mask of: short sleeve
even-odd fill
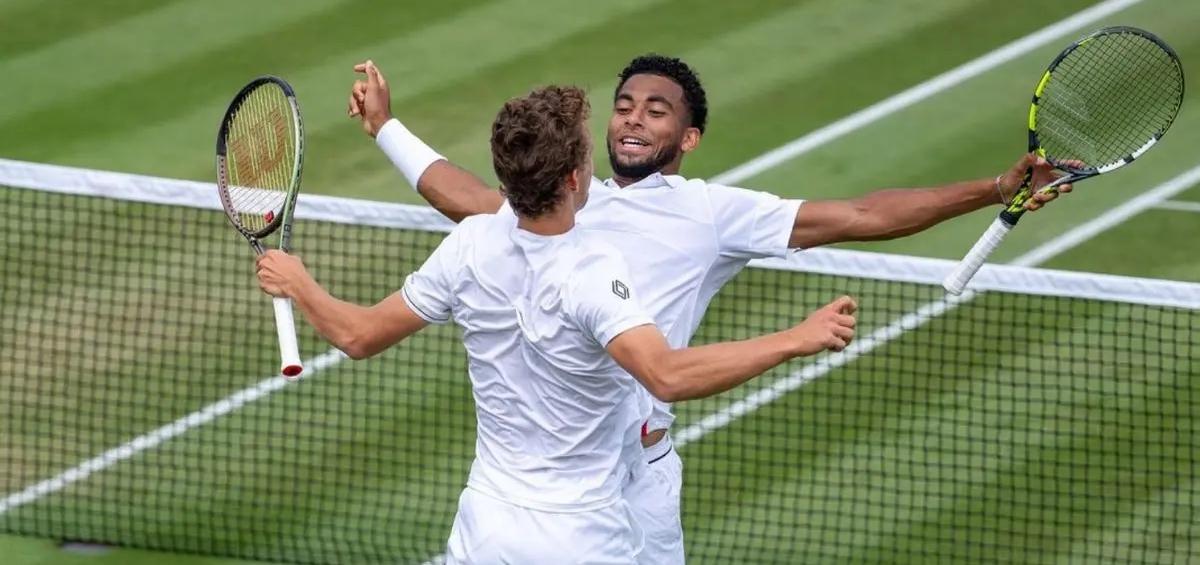
[[[748,259],[764,257],[781,257],[786,255],[791,234],[802,201],[782,199],[774,194],[726,186],[709,184],[707,188],[714,215],[714,222],[719,241],[720,251],[723,255]]]
[[[653,324],[653,319],[643,310],[632,284],[625,262],[614,249],[603,254],[589,255],[577,266],[568,289],[571,312],[577,325],[603,347],[620,334],[634,327]]]
[[[450,322],[454,300],[453,283],[456,279],[455,272],[456,266],[463,264],[461,258],[463,235],[467,221],[455,228],[438,246],[417,271],[408,275],[401,290],[404,300],[413,311],[424,320],[432,324],[440,324]]]

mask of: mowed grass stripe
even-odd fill
[[[792,2],[785,0],[734,3],[707,1],[672,0],[650,5],[561,38],[522,56],[458,78],[452,82],[393,102],[393,111],[414,131],[444,155],[493,182],[489,142],[491,123],[502,102],[543,84],[574,84],[588,89],[592,110],[591,127],[598,140],[602,140],[618,72],[636,55],[651,51],[676,54],[682,48],[707,44],[712,36],[778,17]],[[349,190],[356,196],[380,200],[399,200],[424,204],[418,195],[404,187],[405,182],[354,122],[347,119],[345,124],[335,124],[310,137],[313,147],[320,147],[328,159],[309,177],[315,190]],[[393,64],[403,59],[396,53],[376,54],[376,60],[391,77]],[[665,14],[689,12],[688,25],[665,25]],[[597,145],[596,160],[602,163],[605,159],[602,144]],[[353,186],[345,186],[345,178],[355,178]]]
[[[33,0],[21,2],[0,2],[0,21],[7,24],[0,36],[0,59],[8,59],[109,25],[114,21],[134,16],[179,0],[160,1],[152,0],[92,0],[88,2],[79,2],[71,0]]]
[[[293,21],[337,4],[341,0],[307,0],[277,4],[273,10],[265,6],[250,9],[244,0],[207,0],[203,2],[171,3],[140,15],[114,20],[112,24],[81,35],[73,36],[36,51],[0,61],[0,96],[0,131],[6,132],[2,139],[13,145],[47,138],[64,142],[89,133],[75,129],[52,130],[16,129],[9,122],[56,103],[79,96],[80,92],[106,86],[138,74],[165,68],[178,61],[260,33],[264,29]],[[90,112],[103,112],[110,101],[85,98],[79,103]],[[180,76],[176,80],[192,85],[209,81],[212,77]],[[138,114],[126,115],[129,125],[140,123]],[[161,90],[162,84],[142,84],[146,90]],[[40,160],[46,160],[56,154],[45,153]],[[9,149],[0,147],[7,154]]]
[[[1075,13],[1092,2],[1077,0],[1047,4],[1028,0],[1012,3],[977,2],[938,12],[936,18],[904,18],[914,24],[904,33],[861,34],[851,22],[837,34],[829,34],[830,46],[836,46],[843,55],[835,59],[817,57],[821,64],[806,65],[803,52],[794,56],[803,72],[778,81],[752,96],[740,98],[738,103],[713,116],[712,132],[699,155],[705,158],[692,165],[696,175],[710,175],[722,172],[794,139],[801,133],[811,131],[868,106]],[[789,196],[809,197],[854,194],[841,188],[845,181],[829,186],[814,187],[804,182],[805,177],[786,165],[768,175],[770,182],[757,178],[746,180],[743,184]],[[878,136],[877,125],[862,130],[858,135]],[[807,25],[821,30],[822,21],[813,21]],[[781,72],[789,72],[787,65],[780,64]]]
[[[767,11],[768,3],[740,3],[731,11],[726,3],[699,9],[690,27],[662,29],[661,21],[647,17],[639,27],[597,30],[595,41],[575,44],[585,48],[579,59],[588,61],[588,53],[618,52],[622,56],[606,58],[611,66],[581,80],[589,89],[593,108],[592,131],[597,140],[604,140],[617,74],[632,57],[652,50],[681,57],[699,71],[709,97],[710,117],[723,115],[742,98],[749,97],[780,82],[788,81],[814,67],[824,68],[823,62],[839,61],[864,45],[870,45],[881,36],[901,36],[975,0],[932,2],[928,0],[907,0],[883,7],[864,0],[837,2],[830,0],[813,0],[796,5],[777,6]],[[490,109],[479,112],[474,123],[442,130],[435,121],[421,131],[439,132],[442,137],[455,135],[449,143],[436,146],[450,157],[494,183],[487,139],[493,111],[485,100],[475,105]],[[555,73],[539,73],[542,82],[555,82],[579,72],[556,68]],[[706,137],[703,152],[687,157],[685,174],[697,169],[695,161],[710,153]],[[598,151],[595,157],[598,174],[603,177],[609,173],[606,154]],[[416,194],[394,191],[379,196],[417,201]],[[385,168],[367,182],[390,173],[390,164],[375,158],[370,163]],[[445,105],[445,98],[440,96],[429,101],[429,106]],[[519,85],[513,95],[537,82],[529,81]],[[710,130],[719,137],[729,134],[727,130]],[[497,106],[503,98],[497,97],[489,103]],[[697,10],[696,6],[682,6],[678,9]],[[642,37],[652,37],[653,42],[638,41]],[[487,92],[485,88],[476,87],[474,91]],[[869,12],[877,17],[864,18]],[[630,50],[624,45],[638,45]],[[600,63],[593,55],[593,65]],[[546,53],[553,56],[557,48]]]
[[[416,32],[427,25],[452,18],[478,0],[451,0],[419,4],[410,10],[378,10],[378,16],[364,19],[361,14],[372,12],[379,3],[357,0],[332,4],[323,10],[277,24],[264,20],[255,34],[229,40],[205,50],[152,69],[115,78],[111,84],[85,89],[74,96],[11,121],[6,126],[24,141],[10,150],[15,157],[55,154],[74,146],[96,147],[121,132],[175,119],[197,107],[220,107],[210,119],[214,131],[225,106],[244,82],[261,74],[278,74],[289,80],[295,69],[302,69],[332,54],[358,48],[362,41]],[[128,164],[135,170],[177,176],[179,159]],[[193,178],[210,180],[212,165],[211,147],[203,154],[189,154],[181,162],[207,161],[207,171],[193,170]],[[190,136],[193,143],[203,139],[210,146],[213,131],[193,131]],[[43,131],[70,131],[67,144],[61,137],[35,135]],[[123,170],[113,164],[101,163],[96,168]],[[328,34],[329,29],[352,30],[356,33]],[[300,96],[302,111],[310,113],[304,96]],[[97,158],[108,159],[112,153],[96,153]],[[324,42],[309,39],[328,35]],[[322,162],[321,154],[308,162]],[[103,105],[104,111],[96,111],[96,105]]]
[[[396,53],[396,62],[386,69],[390,73],[393,96],[400,99],[440,86],[505,61],[516,59],[545,45],[645,6],[645,1],[631,0],[575,4],[569,9],[549,9],[542,0],[503,0],[465,11],[452,18],[394,37],[368,37],[356,47],[333,53],[304,67],[271,69],[285,76],[296,88],[304,114],[306,130],[314,134],[326,127],[347,127],[346,102],[354,75],[350,67],[359,59],[383,53]],[[192,172],[181,176],[203,178],[211,170],[213,129],[232,93],[184,108],[173,118],[114,132],[79,144],[66,144],[55,159],[73,164],[101,159],[109,169],[113,163],[127,163],[135,171],[144,171],[146,163],[172,163],[172,168]],[[311,41],[310,37],[280,38],[281,43]],[[102,157],[95,153],[98,144],[109,148]],[[319,163],[305,162],[309,171],[319,168]],[[319,155],[319,147],[310,148]]]
[[[1058,269],[1125,274],[1187,281],[1200,282],[1200,256],[1189,242],[1194,241],[1200,233],[1200,215],[1188,212],[1152,209],[1132,218],[1121,225],[1100,234],[1079,247],[1048,262],[1046,266]]]

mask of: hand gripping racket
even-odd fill
[[[303,127],[293,88],[279,77],[264,76],[255,79],[240,90],[230,104],[221,123],[216,144],[217,184],[220,200],[232,224],[249,242],[257,254],[264,253],[263,238],[280,231],[279,248],[285,252],[290,248],[292,218],[301,177],[303,148]],[[281,373],[288,378],[297,378],[303,371],[299,355],[291,299],[275,297],[274,312],[282,362]]]
[[[1052,193],[1059,184],[1071,183],[1113,171],[1131,163],[1156,144],[1173,122],[1181,107],[1184,91],[1184,77],[1181,64],[1174,50],[1151,33],[1133,27],[1109,27],[1094,32],[1066,48],[1053,61],[1036,86],[1029,114],[1029,149],[1066,174],[1039,190]],[[1026,202],[1033,194],[1031,169],[1026,175],[1021,189],[943,283],[948,292],[957,296],[1021,217]]]

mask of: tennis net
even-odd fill
[[[859,339],[845,352],[794,362],[721,397],[681,404],[672,434],[685,463],[682,519],[692,563],[815,562],[1183,562],[1200,560],[1200,365],[1200,284],[989,266],[972,283],[983,291],[948,300],[938,284],[951,262],[837,250],[812,250],[781,260],[756,262],[717,295],[695,342],[741,338],[787,327],[840,293],[854,295],[861,305]],[[426,562],[441,554],[474,448],[473,406],[459,334],[454,327],[434,327],[376,358],[351,362],[298,323],[308,376],[292,384],[273,374],[278,361],[269,299],[255,286],[250,248],[227,225],[211,185],[0,160],[0,533],[294,563]],[[302,195],[297,214],[296,251],[332,293],[355,302],[372,302],[397,289],[451,227],[428,208]]]

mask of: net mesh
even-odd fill
[[[1056,163],[1068,163],[1074,168],[1098,168],[1116,163],[1134,153],[1152,139],[1162,135],[1171,125],[1181,105],[1184,86],[1183,73],[1179,61],[1162,47],[1145,36],[1130,31],[1119,31],[1099,35],[1081,44],[1062,60],[1053,71],[1040,100],[1037,118],[1037,136],[1049,159]]]
[[[689,560],[694,563],[813,562],[1186,562],[1200,560],[1200,423],[1199,310],[1195,304],[1162,304],[1166,295],[1200,302],[1200,286],[1126,280],[1147,300],[1044,296],[1046,290],[1076,284],[1051,272],[1023,270],[1025,280],[1042,281],[1036,292],[994,291],[947,301],[936,281],[897,282],[900,273],[921,271],[919,260],[890,257],[912,269],[888,268],[885,278],[826,274],[862,271],[862,262],[830,263],[813,272],[767,264],[745,270],[716,297],[695,342],[734,339],[787,327],[836,295],[850,293],[861,303],[860,338],[848,352],[786,365],[722,397],[681,404],[672,434],[686,464],[682,508]],[[474,417],[463,349],[454,327],[434,327],[369,361],[347,361],[299,323],[308,376],[295,384],[271,374],[278,361],[269,299],[254,284],[251,252],[213,202],[197,207],[0,187],[0,306],[0,532],[292,563],[421,563],[441,555],[473,452]],[[400,286],[443,236],[443,231],[362,225],[366,217],[390,215],[387,205],[332,203],[322,212],[302,195],[295,248],[319,280],[340,297],[362,303],[376,301]],[[171,201],[169,193],[142,191],[156,201]]]

